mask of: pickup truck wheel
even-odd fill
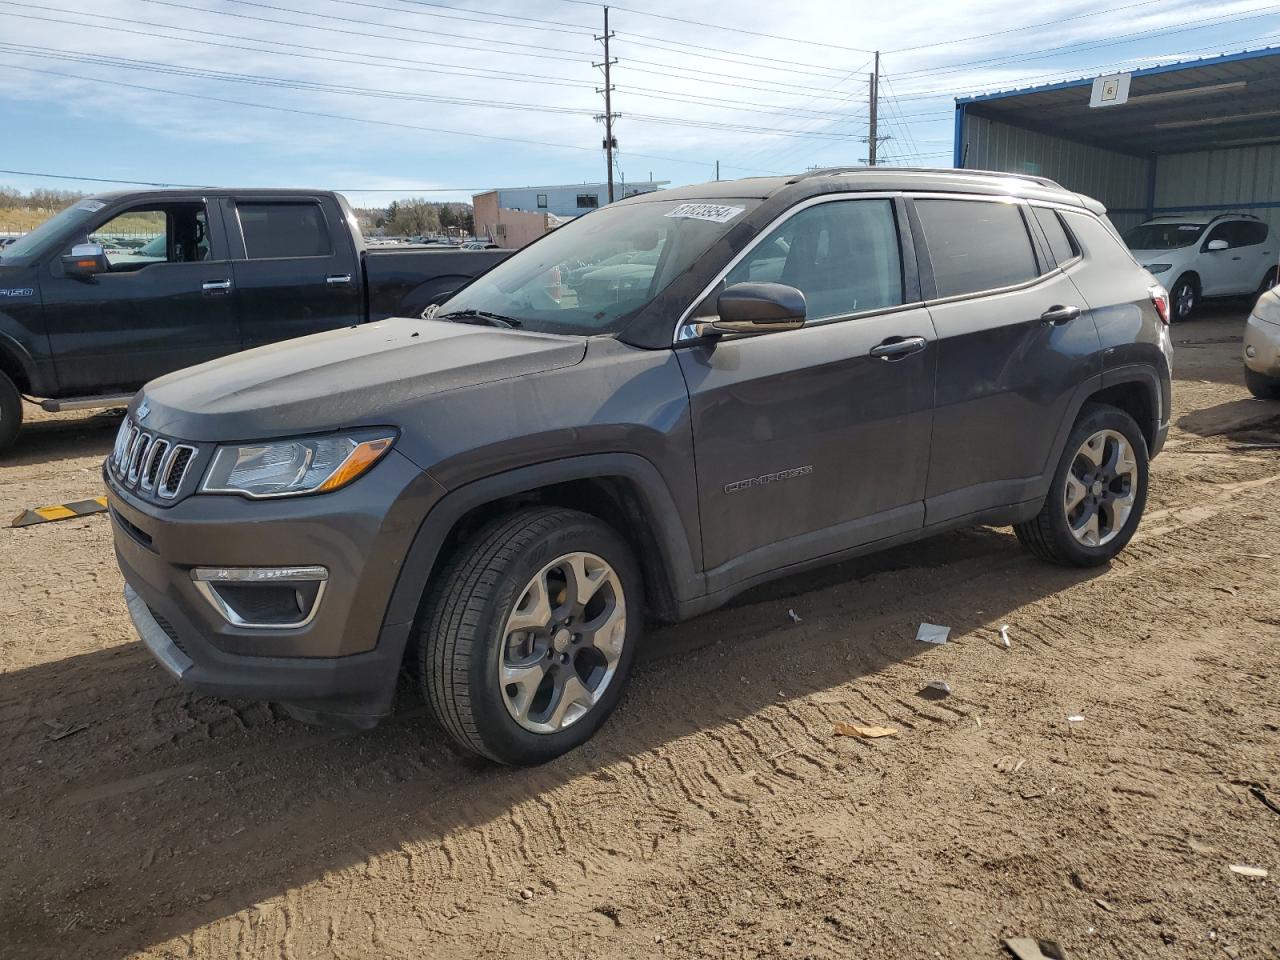
[[[1257,372],[1246,367],[1244,370],[1246,387],[1254,397],[1265,400],[1280,399],[1280,378],[1271,377]]]
[[[1115,407],[1087,404],[1069,436],[1042,509],[1034,519],[1014,527],[1019,540],[1038,558],[1061,565],[1086,567],[1106,564],[1126,546],[1139,524],[1145,505],[1149,470],[1147,444],[1134,419]]]
[[[1194,279],[1190,277],[1180,277],[1170,292],[1171,318],[1174,322],[1183,322],[1189,319],[1198,305],[1199,297],[1199,289]]]
[[[585,742],[603,724],[620,699],[641,626],[642,579],[629,547],[612,529],[594,517],[571,509],[526,508],[491,523],[459,548],[430,589],[417,646],[417,679],[435,717],[461,748],[504,764],[533,764],[547,761]]]
[[[22,399],[17,387],[7,375],[0,373],[0,453],[13,445],[18,435],[23,417]]]

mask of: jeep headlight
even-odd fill
[[[1166,263],[1154,263],[1146,266],[1147,270],[1154,275],[1158,275],[1167,272],[1171,269],[1172,264]]]
[[[201,493],[238,494],[252,498],[271,498],[330,492],[344,487],[368,471],[391,449],[397,434],[387,428],[343,434],[275,440],[218,447],[201,484]]]

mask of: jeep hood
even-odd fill
[[[150,382],[139,395],[150,409],[144,424],[152,430],[193,441],[228,441],[297,435],[359,425],[398,424],[400,410],[437,394],[570,366],[581,361],[587,348],[583,339],[437,321],[390,319],[257,348],[174,373]]]

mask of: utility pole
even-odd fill
[[[720,180],[720,161],[716,159],[715,166],[715,180],[718,181]]]
[[[878,131],[878,95],[879,61],[880,55],[878,49],[874,54],[874,67],[870,77],[869,98],[869,127],[868,150],[868,165],[873,166],[877,165]]]
[[[610,40],[613,36],[609,27],[609,6],[603,6],[604,28],[603,36],[593,38],[603,43],[604,57],[603,63],[592,66],[603,69],[604,81],[603,89],[597,88],[597,93],[603,93],[606,110],[603,115],[596,115],[595,120],[603,120],[605,127],[605,136],[602,144],[606,154],[608,180],[608,202],[612,203],[615,198],[613,153],[617,146],[616,140],[613,134],[613,122],[615,118],[611,105],[611,95],[613,91],[611,80],[611,66],[617,62],[610,57]]]

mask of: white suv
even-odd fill
[[[1276,283],[1278,245],[1274,243],[1267,224],[1250,214],[1226,214],[1210,217],[1161,217],[1150,220],[1128,231],[1123,237],[1134,257],[1169,290],[1173,321],[1186,320],[1202,298],[1250,295],[1269,289]]]

